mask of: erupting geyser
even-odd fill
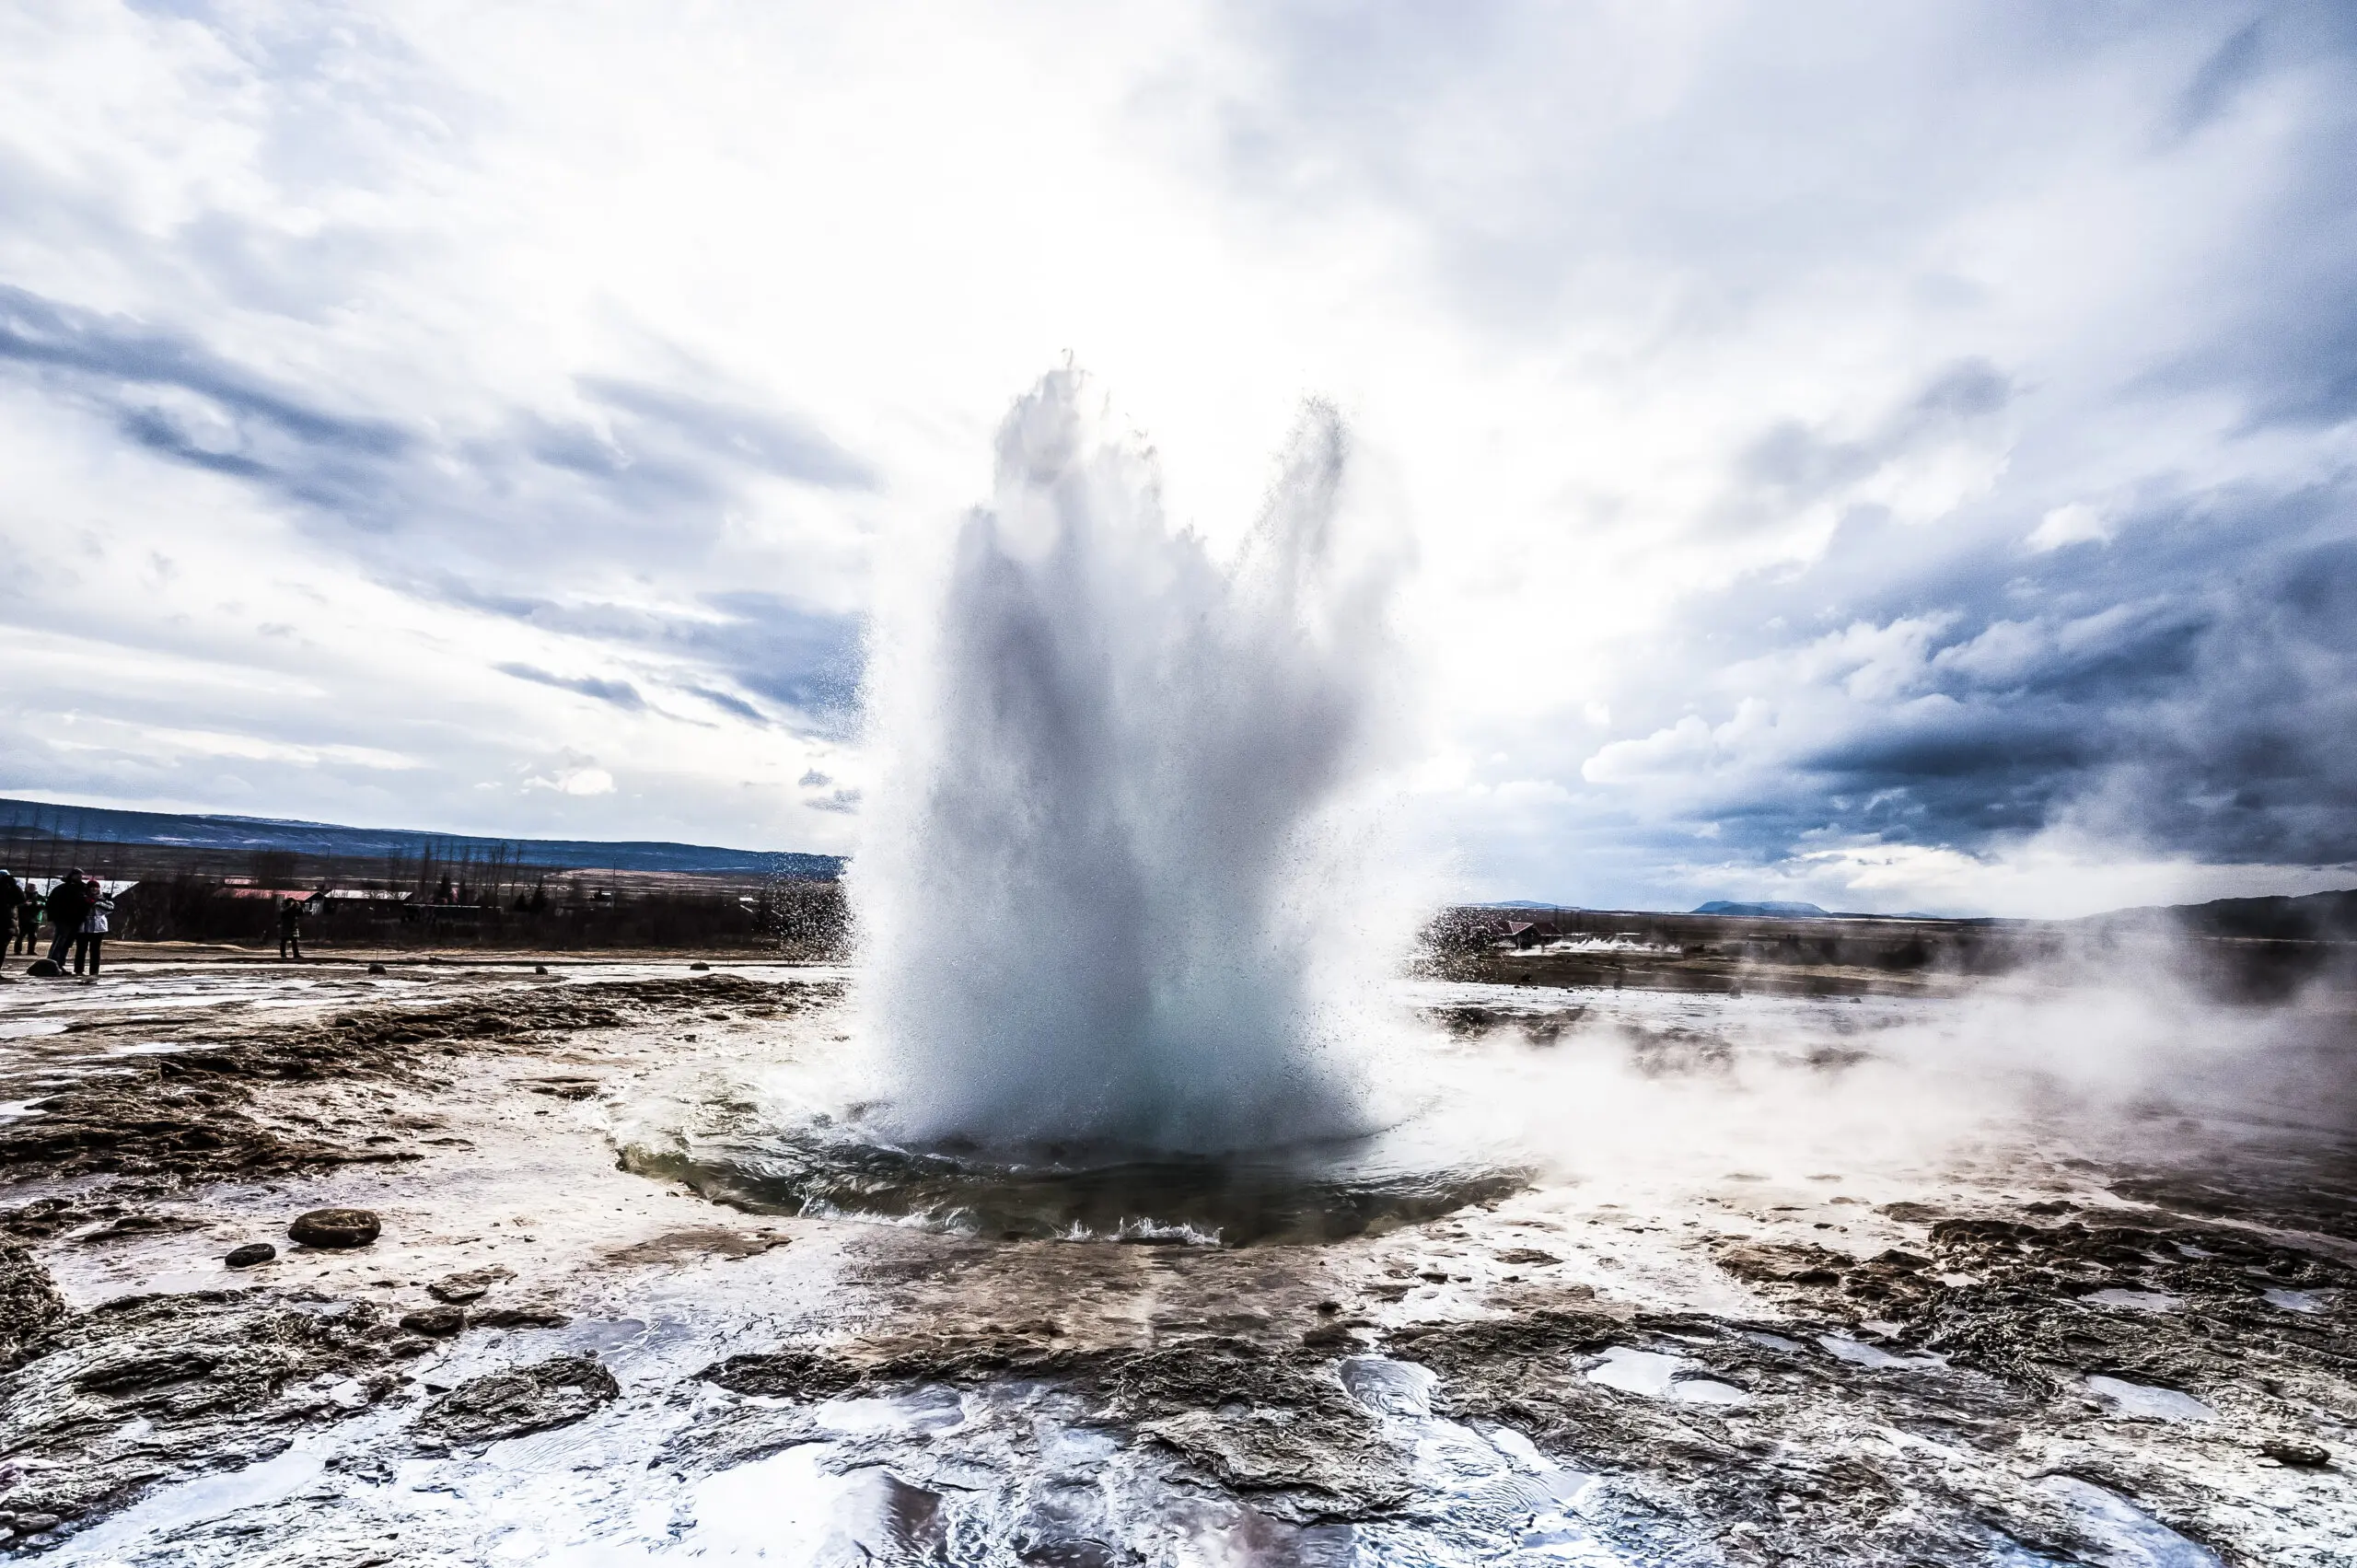
[[[910,1144],[1212,1153],[1290,1144],[1358,1130],[1356,1000],[1399,957],[1397,947],[1349,927],[1375,905],[1354,896],[1364,848],[1353,811],[1371,772],[1391,658],[1385,571],[1344,563],[1334,528],[1347,464],[1343,431],[1330,409],[1311,406],[1283,459],[1258,526],[1230,562],[1165,518],[1152,452],[1109,434],[1084,377],[1066,368],[1021,399],[1000,431],[993,502],[964,521],[946,568],[884,617],[869,699],[880,778],[851,880],[863,938],[869,1016],[892,1065],[888,1122]]]

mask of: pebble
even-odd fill
[[[277,1257],[277,1249],[272,1244],[261,1242],[242,1245],[230,1250],[224,1258],[225,1264],[230,1268],[240,1269],[250,1268],[272,1261]]]
[[[325,1249],[349,1249],[370,1245],[380,1236],[380,1218],[371,1211],[354,1208],[327,1208],[308,1212],[291,1222],[287,1235],[298,1244]]]

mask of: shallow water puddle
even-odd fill
[[[1747,1401],[1750,1396],[1739,1388],[1689,1373],[1694,1364],[1681,1356],[1616,1346],[1605,1351],[1602,1363],[1585,1375],[1589,1381],[1648,1398],[1702,1404],[1736,1404]]]
[[[2321,1294],[2280,1288],[2269,1288],[2262,1292],[2263,1299],[2279,1309],[2306,1315],[2320,1314],[2329,1310],[2330,1303],[2327,1296]]]
[[[1872,1370],[1943,1368],[1948,1364],[1945,1356],[1931,1353],[1897,1354],[1864,1342],[1829,1334],[1817,1337],[1817,1343],[1838,1359]],[[1760,1341],[1772,1340],[1773,1336],[1750,1336]]]
[[[325,1446],[315,1440],[300,1440],[278,1457],[229,1473],[203,1477],[161,1490],[94,1529],[75,1537],[51,1561],[57,1562],[116,1562],[126,1549],[245,1510],[281,1503],[319,1481],[326,1469]]]
[[[2099,1561],[2107,1568],[2224,1568],[2215,1553],[2163,1525],[2114,1493],[2074,1477],[2052,1475],[2039,1483],[2074,1513],[2083,1527],[2102,1541],[2107,1551]]]
[[[2098,1374],[2085,1378],[2087,1387],[2104,1400],[2118,1415],[2177,1422],[2216,1420],[2218,1412],[2204,1401],[2177,1390],[2137,1384]]]
[[[2175,1312],[2180,1305],[2179,1298],[2163,1293],[2107,1287],[2079,1298],[2085,1303],[2129,1310],[2153,1312]]]

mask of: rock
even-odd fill
[[[621,1389],[610,1373],[588,1354],[576,1353],[475,1377],[432,1400],[416,1424],[421,1434],[459,1443],[487,1443],[577,1422],[619,1397]]]
[[[2304,1468],[2328,1467],[2331,1464],[2331,1454],[2321,1446],[2305,1441],[2286,1439],[2271,1439],[2261,1443],[2260,1451],[2264,1456],[2286,1466]]]
[[[543,964],[535,964],[533,972],[537,975],[546,975],[549,971],[547,966]]]
[[[388,1354],[396,1358],[408,1359],[424,1353],[432,1348],[431,1343],[424,1338],[412,1335],[403,1335],[395,1337],[387,1346]]]
[[[479,1310],[470,1315],[470,1320],[477,1326],[493,1328],[556,1328],[567,1326],[571,1320],[567,1314],[545,1303],[526,1303]]]
[[[226,1266],[237,1269],[250,1268],[271,1261],[277,1257],[277,1249],[270,1243],[255,1242],[238,1247],[225,1256],[224,1261]]]
[[[380,1236],[379,1217],[371,1211],[354,1208],[326,1208],[305,1213],[290,1224],[287,1234],[298,1244],[322,1249],[351,1249],[370,1245]]]
[[[34,960],[28,968],[25,973],[29,977],[52,978],[60,976],[64,972],[55,961],[44,958]]]
[[[435,1338],[447,1337],[459,1332],[466,1325],[466,1313],[458,1306],[444,1305],[413,1310],[402,1315],[399,1320],[400,1328],[413,1333]]]
[[[367,967],[366,972],[371,975],[385,975],[388,971],[386,966],[380,962],[371,962]]]
[[[1852,1260],[1842,1255],[1814,1246],[1736,1243],[1721,1247],[1715,1255],[1719,1267],[1743,1280],[1808,1285],[1839,1284],[1842,1276],[1842,1265]]]
[[[30,1513],[15,1516],[14,1527],[21,1533],[29,1535],[42,1533],[55,1528],[64,1522],[60,1516],[45,1513]]]
[[[158,1453],[194,1474],[236,1469],[277,1455],[296,1433],[381,1400],[398,1388],[382,1344],[391,1326],[371,1301],[290,1300],[262,1290],[215,1289],[167,1295],[119,1296],[63,1317],[43,1338],[41,1354],[0,1377],[0,1453],[6,1453],[6,1509],[18,1516],[40,1511],[76,1521],[118,1506],[158,1479]]]
[[[501,1266],[493,1266],[453,1274],[426,1286],[427,1294],[439,1303],[464,1305],[480,1299],[497,1283],[513,1277],[512,1271]]]
[[[64,1317],[65,1306],[46,1272],[23,1246],[11,1242],[0,1242],[0,1371],[21,1364],[35,1353],[30,1348]]]

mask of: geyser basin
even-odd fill
[[[904,1222],[1001,1239],[1099,1239],[1207,1245],[1311,1244],[1382,1232],[1508,1195],[1527,1184],[1528,1171],[1508,1167],[1404,1165],[1390,1154],[1379,1135],[1219,1156],[1055,1146],[1012,1153],[954,1148],[911,1149],[864,1139],[860,1127],[828,1121],[782,1127],[730,1112],[721,1109],[727,1124],[701,1132],[634,1132],[621,1141],[622,1163],[641,1174],[683,1182],[707,1199],[754,1212],[869,1218]]]

